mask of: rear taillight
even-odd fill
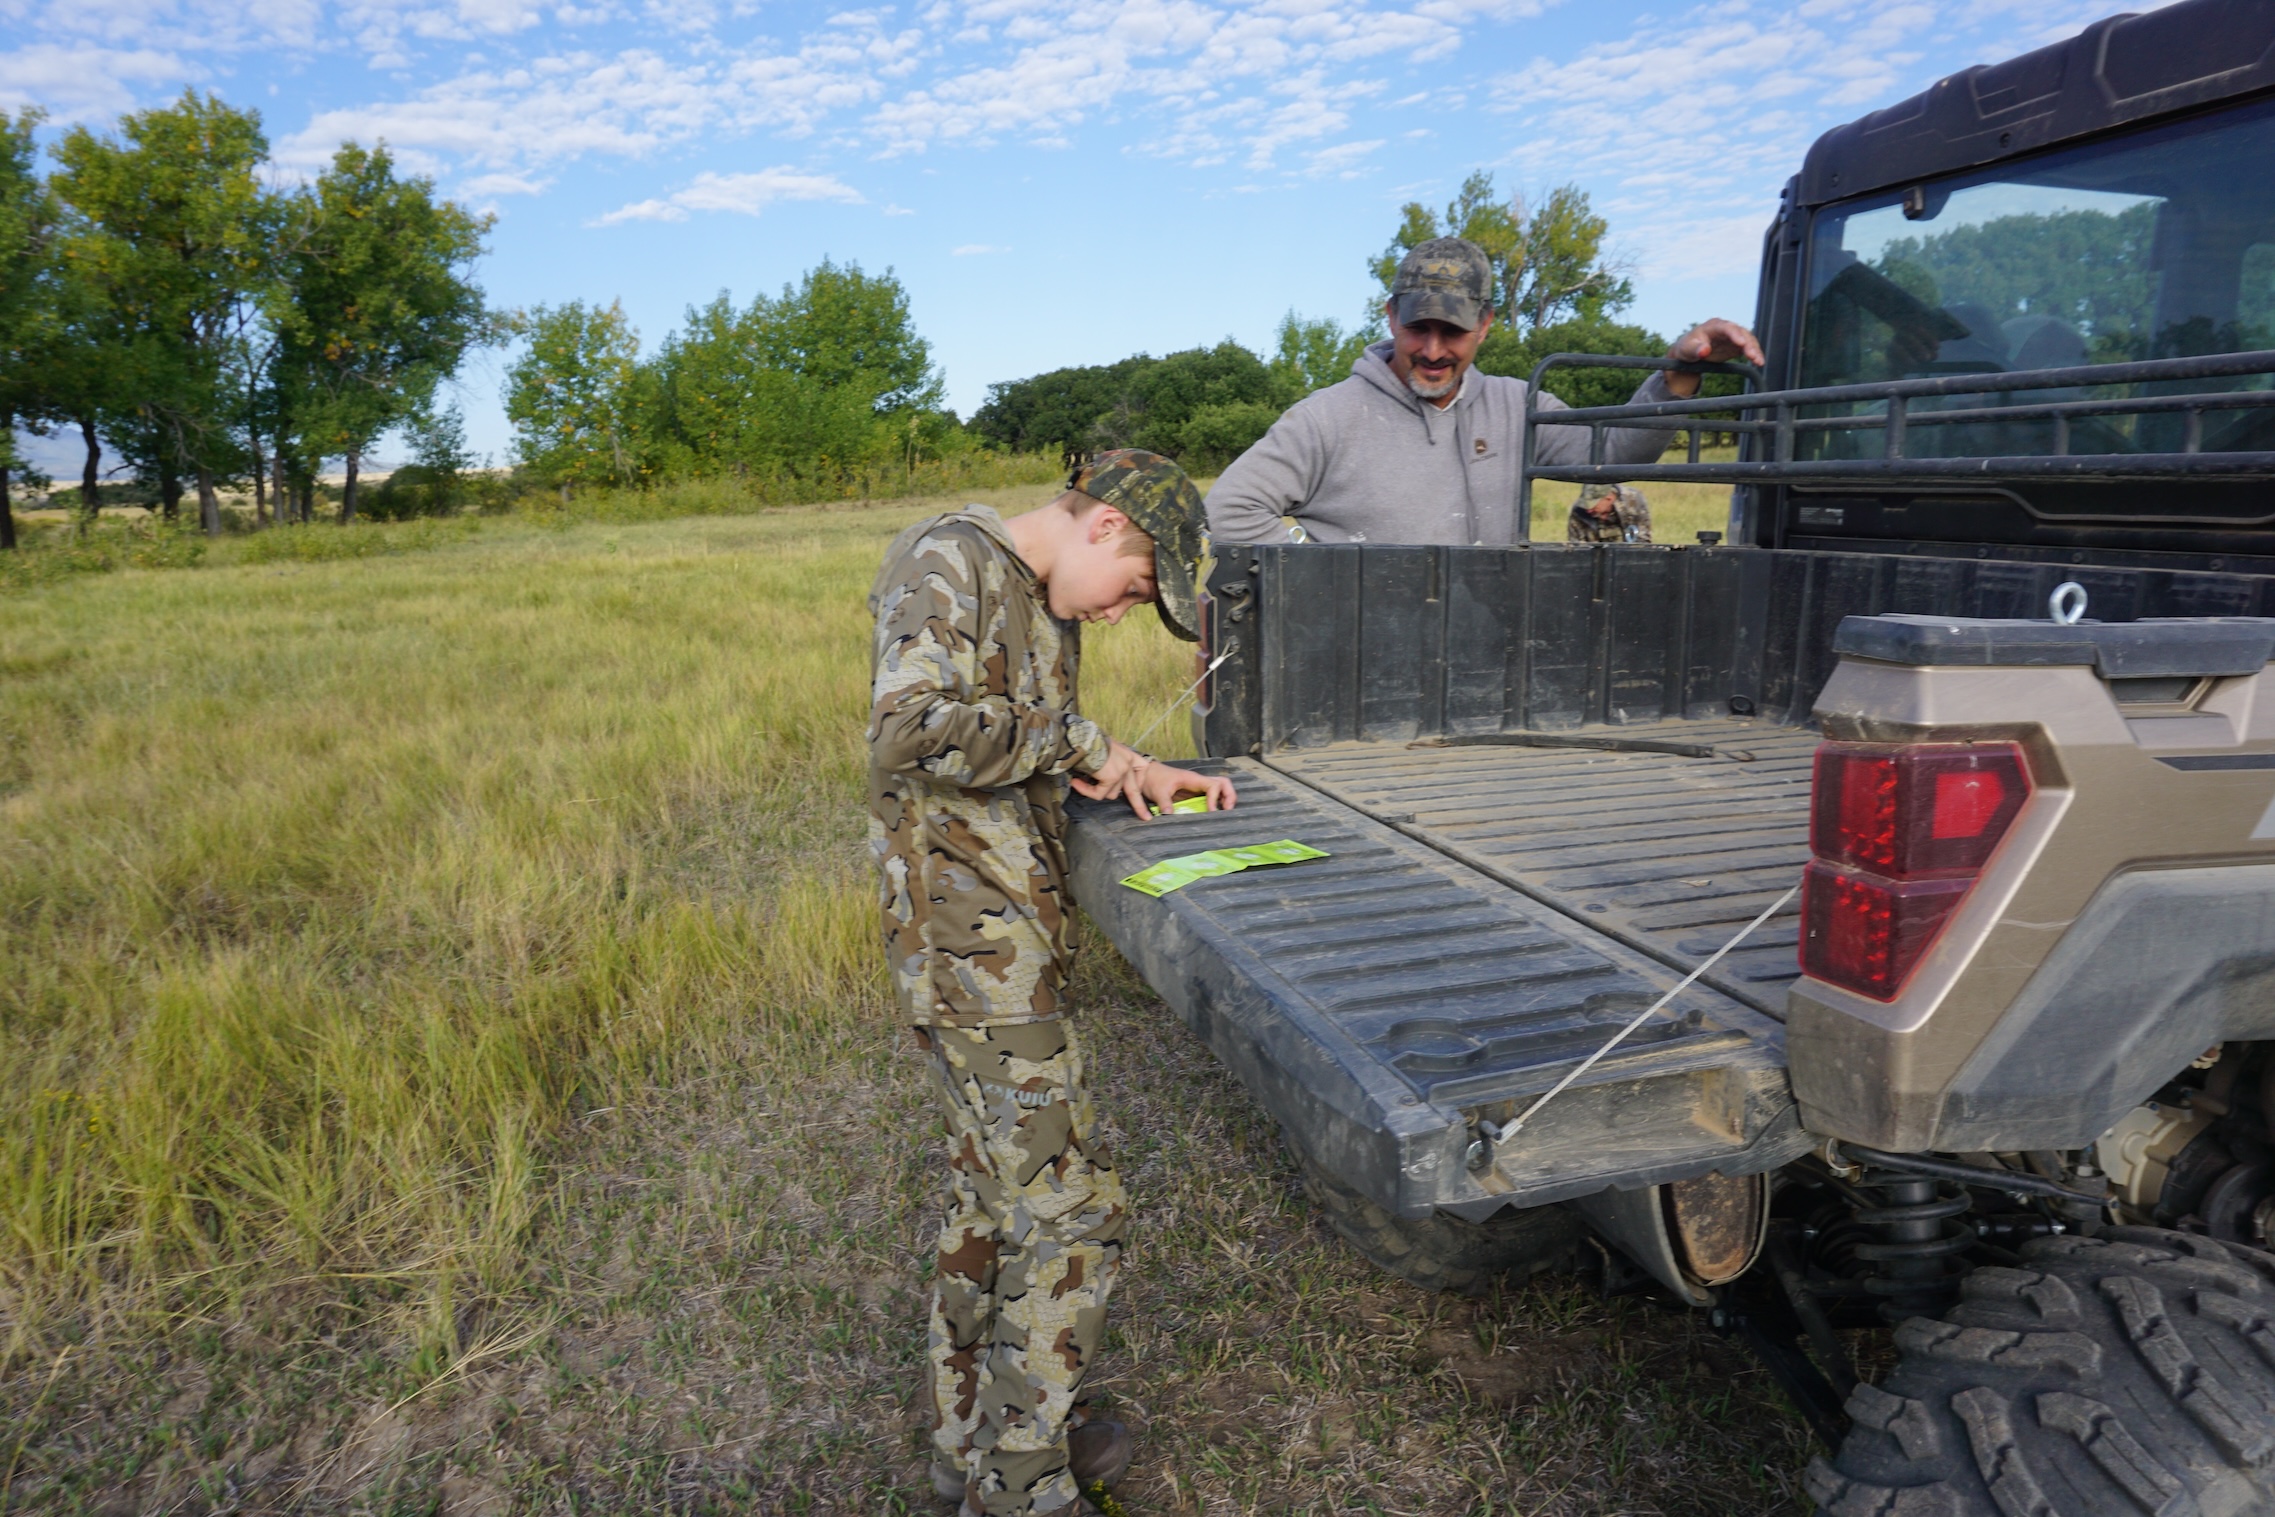
[[[1825,743],[1816,756],[1810,830],[1813,859],[1803,877],[1801,967],[1810,976],[1880,1000],[1893,1000],[1990,858],[2031,793],[2021,750],[2013,744],[1897,745]]]

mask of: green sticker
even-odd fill
[[[1209,810],[1208,796],[1204,795],[1196,795],[1177,801],[1165,813],[1160,807],[1153,808],[1155,816],[1167,814],[1206,814]]]
[[[1331,856],[1326,852],[1289,839],[1269,843],[1212,850],[1161,861],[1122,880],[1121,884],[1156,898],[1201,879],[1220,876],[1252,868],[1289,864]]]
[[[1282,840],[1276,842],[1219,850],[1236,860],[1244,867],[1252,867],[1292,863],[1328,856],[1325,852],[1291,840]]]

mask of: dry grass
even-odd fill
[[[937,1128],[884,1010],[860,848],[861,596],[882,541],[925,503],[648,523],[496,524],[414,554],[76,577],[0,599],[0,1343],[0,1510],[55,1512],[929,1511],[914,1378]],[[1268,1122],[1102,945],[1080,971],[1105,1107],[1143,1220],[1100,1387],[1145,1433],[1127,1504],[1142,1512],[1789,1512],[1803,1443],[1763,1379],[1689,1317],[1559,1283],[1473,1302],[1426,1296],[1370,1273],[1312,1217]],[[1112,728],[1141,726],[1188,677],[1183,653],[1145,615],[1089,644],[1088,705]]]

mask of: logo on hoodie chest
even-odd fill
[[[1488,441],[1481,437],[1473,440],[1473,453],[1478,457],[1482,458],[1487,454],[1489,447]]]

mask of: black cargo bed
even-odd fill
[[[1412,1217],[1439,1208],[1480,1217],[1510,1203],[1539,1204],[1621,1185],[1772,1168],[1802,1145],[1783,1077],[1782,1028],[1722,990],[1697,984],[1568,1092],[1480,1176],[1462,1162],[1477,1117],[1505,1121],[1681,978],[1665,963],[1489,874],[1259,762],[1227,763],[1241,790],[1236,812],[1138,821],[1124,806],[1077,803],[1074,854],[1078,899],[1114,942],[1314,1158],[1391,1209]],[[1284,837],[1329,850],[1331,859],[1205,880],[1156,901],[1117,882],[1150,862],[1203,849]]]
[[[1747,721],[1680,721],[1556,734],[1505,734],[1464,745],[1349,743],[1273,752],[1267,761],[1278,770],[1525,894],[1686,972],[1704,960],[1794,883],[1807,856],[1807,808],[1816,735],[1809,730]],[[1707,975],[1709,982],[1765,1013],[1781,1017],[1786,985],[1796,977],[1798,903],[1790,902]]]

